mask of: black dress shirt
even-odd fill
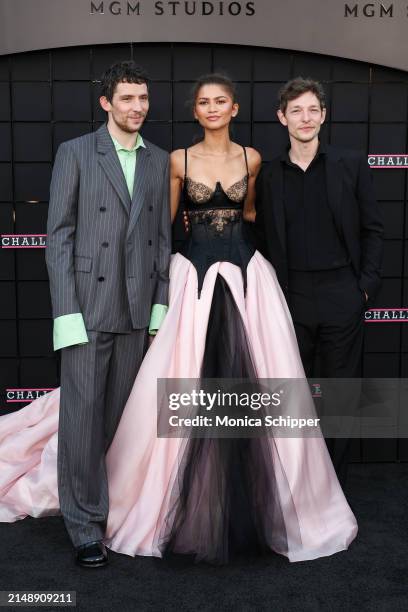
[[[289,269],[307,271],[329,270],[348,265],[350,261],[343,241],[338,233],[328,201],[325,166],[326,152],[321,144],[315,157],[305,171],[290,160],[288,151],[282,155],[281,161],[283,165],[284,189],[284,204],[286,220],[288,263]]]

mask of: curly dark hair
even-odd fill
[[[148,75],[144,69],[131,60],[118,62],[110,66],[104,73],[101,78],[102,87],[101,90],[101,95],[106,97],[109,102],[111,102],[117,86],[120,82],[141,84],[146,83],[147,86],[149,82]]]
[[[317,81],[309,77],[305,78],[299,76],[287,82],[279,91],[279,107],[283,114],[285,112],[289,101],[294,100],[306,92],[311,92],[316,96],[320,104],[322,110],[326,108],[326,96],[322,85]]]

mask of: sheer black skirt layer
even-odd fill
[[[292,525],[295,511],[290,494],[290,490],[272,438],[266,436],[259,438],[190,438],[178,463],[178,471],[171,497],[170,510],[163,530],[159,535],[160,549],[164,557],[180,554],[193,556],[196,562],[203,561],[215,564],[225,564],[233,555],[245,553],[262,553],[271,549],[285,554],[288,547],[281,497],[285,496],[285,510],[291,514]],[[207,331],[205,350],[202,366],[202,386],[207,378],[244,378],[256,382],[256,372],[252,360],[243,322],[228,285],[222,276],[217,275]]]

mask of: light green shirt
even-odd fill
[[[53,342],[55,351],[69,346],[88,343],[88,339],[84,322],[83,317],[81,313],[72,313],[74,314],[63,315],[54,319]],[[132,149],[126,149],[115,139],[111,136],[114,145],[122,168],[129,192],[132,199],[136,166],[137,149],[140,147],[145,147],[142,137],[138,134],[135,145]],[[155,335],[159,329],[167,313],[168,307],[161,304],[154,304],[152,308],[149,329],[149,335]]]
[[[128,188],[130,196],[132,199],[136,165],[137,149],[140,147],[146,147],[140,134],[138,133],[135,145],[132,149],[127,149],[120,144],[112,135],[111,137],[113,142],[123,171]]]

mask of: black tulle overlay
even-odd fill
[[[288,537],[292,548],[300,544],[300,533],[298,528],[293,534],[293,525],[297,525],[295,508],[291,498],[290,490],[273,439],[270,435],[257,438],[212,438],[208,436],[188,439],[178,464],[178,471],[171,494],[170,509],[158,538],[161,553],[165,558],[175,554],[192,555],[197,562],[204,561],[215,564],[225,564],[232,556],[242,553],[259,553],[271,550],[282,553],[288,552]],[[201,374],[203,387],[207,378],[244,378],[256,384],[256,374],[243,322],[228,285],[221,275],[217,275],[209,319]],[[287,534],[281,500],[284,495],[285,515],[290,515],[291,535]]]

